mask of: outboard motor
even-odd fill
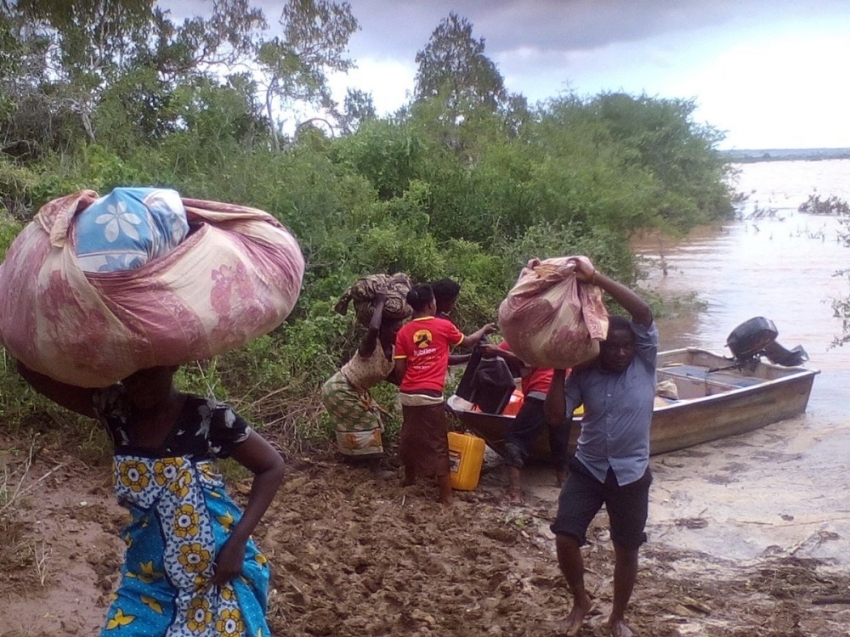
[[[778,332],[773,321],[762,317],[754,317],[737,326],[729,335],[726,343],[737,363],[741,364],[753,362],[761,356],[766,356],[772,363],[784,366],[798,366],[809,359],[808,355],[804,349],[799,345],[790,350],[775,342]]]

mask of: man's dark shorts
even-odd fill
[[[611,536],[613,542],[627,549],[637,549],[646,541],[645,528],[648,515],[648,497],[652,476],[649,468],[640,479],[622,487],[618,485],[614,471],[609,468],[605,483],[600,483],[579,460],[571,458],[569,463],[570,473],[562,488],[559,498],[557,517],[551,528],[553,534],[573,536],[582,545],[586,543],[586,531],[597,512],[605,505],[609,516]]]

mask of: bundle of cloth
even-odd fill
[[[406,297],[411,288],[411,283],[408,276],[402,273],[397,273],[392,275],[382,274],[367,275],[356,282],[345,291],[335,306],[335,310],[342,315],[346,314],[349,306],[353,301],[357,319],[361,324],[366,325],[370,323],[374,307],[372,303],[378,290],[385,290],[386,296],[383,313],[387,318],[403,319],[411,315],[412,310],[406,302]]]
[[[186,212],[178,192],[171,189],[149,188],[117,188],[108,194],[97,199],[74,217],[73,223],[74,249],[80,268],[86,272],[107,272],[140,268],[149,261],[164,256],[176,248],[188,234],[189,228]]]
[[[517,281],[499,307],[498,321],[501,332],[510,344],[513,352],[527,365],[534,367],[565,369],[574,367],[597,356],[599,351],[599,341],[607,337],[608,315],[602,299],[602,290],[597,286],[578,281],[572,260],[579,259],[591,263],[585,256],[547,258],[546,260],[532,259],[521,272]]]
[[[120,189],[103,198],[88,189],[46,203],[13,242],[0,269],[0,341],[16,357],[32,369],[60,381],[82,387],[105,387],[139,370],[160,365],[178,365],[215,356],[238,347],[280,325],[293,309],[299,295],[305,266],[301,250],[293,235],[269,214],[257,209],[216,202],[182,198],[174,191],[158,189]]]

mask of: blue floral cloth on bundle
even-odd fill
[[[149,261],[168,254],[185,238],[189,230],[186,212],[179,194],[175,190],[156,188],[116,188],[109,194],[99,198],[75,217],[75,250],[81,269],[87,272],[106,272],[137,269]]]

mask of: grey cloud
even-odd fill
[[[772,15],[783,14],[786,18],[789,11],[809,15],[820,6],[837,5],[841,0],[813,0],[805,4],[788,0],[702,0],[434,0],[426,2],[410,0],[352,0],[352,9],[364,28],[357,41],[359,47],[394,57],[411,57],[426,44],[434,28],[451,10],[473,22],[475,37],[485,37],[488,53],[492,55],[525,47],[541,51],[572,51],[589,50],[614,43],[641,40],[666,33],[746,22],[769,21]]]
[[[848,0],[772,0],[768,2],[764,0],[350,0],[353,12],[361,24],[361,30],[352,39],[350,48],[355,59],[362,56],[394,58],[412,63],[417,51],[423,48],[441,19],[452,10],[473,23],[475,37],[485,38],[487,54],[493,58],[503,58],[511,52],[526,49],[546,54],[588,51],[612,44],[638,41],[666,34],[716,27],[729,28],[769,23],[773,20],[787,20],[796,16],[810,16],[846,8]],[[209,9],[210,0],[160,0],[160,6],[170,6],[176,17]],[[262,8],[269,22],[275,24],[285,3],[280,0],[253,0],[252,5]]]

